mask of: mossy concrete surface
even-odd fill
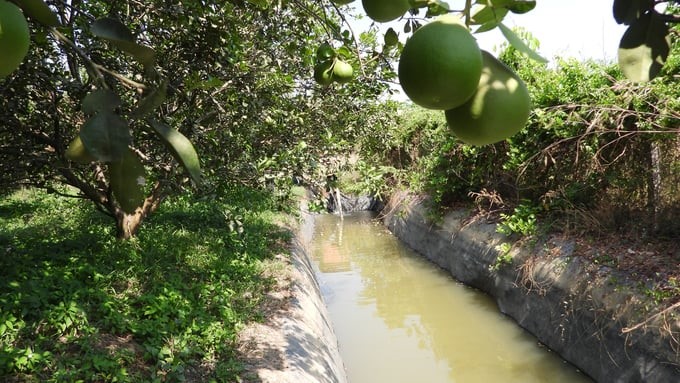
[[[243,382],[282,383],[347,383],[347,377],[338,347],[338,342],[322,297],[306,247],[309,242],[313,228],[313,215],[302,210],[303,219],[293,243],[288,265],[276,277],[280,285],[266,300],[265,314],[267,319],[264,323],[252,324],[241,332],[240,350],[249,375],[244,378]]]

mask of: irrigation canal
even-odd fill
[[[455,281],[452,277],[405,246],[367,211],[345,216],[343,220],[334,215],[320,215],[315,218],[311,251],[322,293],[329,311],[349,380],[353,383],[400,382],[456,383],[495,382],[514,383],[567,383],[592,382],[589,378],[546,348],[509,318],[500,313],[494,302],[484,294]]]

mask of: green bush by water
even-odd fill
[[[677,237],[680,232],[676,217],[680,204],[678,197],[680,157],[677,128],[680,121],[677,77],[680,72],[680,40],[675,40],[664,75],[647,84],[633,84],[624,80],[616,65],[559,59],[553,68],[532,61],[508,46],[498,56],[518,72],[529,88],[534,106],[527,126],[508,140],[491,145],[476,147],[464,144],[450,132],[442,113],[406,106],[402,107],[398,124],[383,133],[383,148],[365,151],[362,155],[373,169],[388,166],[399,170],[391,174],[399,179],[389,182],[432,197],[434,206],[447,207],[475,201],[477,205],[497,214],[504,213],[500,218],[510,226],[523,220],[522,212],[512,210],[528,201],[534,207],[541,207],[528,226],[540,225],[542,220],[554,223],[555,227],[574,232],[626,231],[637,232],[643,230],[670,238]],[[531,228],[509,227],[509,231],[522,232]]]

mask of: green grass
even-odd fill
[[[276,225],[276,203],[265,194],[244,188],[233,188],[220,197],[204,198],[177,198],[164,202],[159,211],[148,219],[135,239],[125,242],[114,239],[113,222],[85,202],[56,196],[33,190],[18,192],[0,199],[0,381],[42,382],[145,381],[234,381],[241,369],[234,347],[238,330],[247,322],[260,319],[258,304],[272,281],[262,276],[266,260],[283,250],[288,235]]]

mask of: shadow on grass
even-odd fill
[[[0,219],[5,220],[11,219],[15,219],[21,217],[26,217],[31,215],[34,209],[32,204],[24,201],[11,201],[11,202],[0,205]]]
[[[168,202],[143,227],[136,239],[124,243],[113,239],[113,222],[80,201],[66,201],[37,192],[33,195],[0,199],[0,212],[3,224],[0,233],[0,267],[3,271],[0,281],[0,376],[2,381],[92,381],[209,380],[230,381],[242,367],[237,361],[234,348],[238,329],[242,323],[260,318],[257,308],[262,296],[271,283],[261,275],[261,261],[271,256],[285,240],[282,230],[271,222],[272,214],[267,213],[271,203],[264,194],[240,190],[236,197],[228,198],[230,202],[177,200]],[[250,211],[239,204],[246,197]]]

